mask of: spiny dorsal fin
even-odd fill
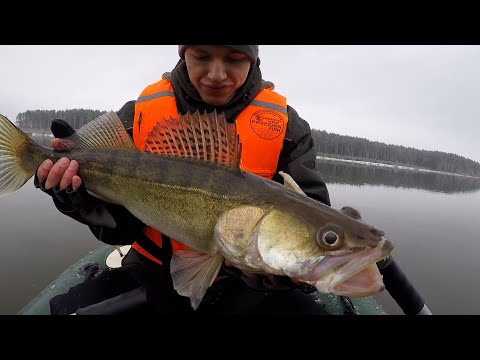
[[[136,148],[132,140],[126,131],[121,121],[115,112],[108,112],[83,126],[70,136],[59,140],[60,145],[63,150],[101,148],[119,148],[136,149]]]
[[[175,118],[163,119],[157,123],[149,134],[145,143],[145,151],[155,153],[193,158],[230,166],[239,167],[240,153],[241,149],[235,123],[227,123],[224,113],[217,114],[216,112],[200,114],[197,110],[194,114],[188,113]]]

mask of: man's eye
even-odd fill
[[[210,57],[206,54],[200,53],[195,53],[197,54],[194,53],[193,55],[195,59],[200,60],[204,60],[209,58]]]
[[[247,58],[246,56],[242,54],[237,54],[239,55],[232,55],[227,58],[229,62],[239,62],[245,60]]]

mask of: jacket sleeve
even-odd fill
[[[279,159],[276,172],[272,179],[283,184],[283,178],[277,173],[280,171],[287,173],[294,179],[307,196],[315,199],[329,206],[331,206],[328,190],[325,183],[315,165],[316,159],[316,150],[309,125],[306,121],[299,117],[298,113],[291,107],[287,105],[288,119],[287,128],[282,150]]]
[[[125,245],[132,244],[136,239],[144,224],[130,213],[126,208],[97,199],[88,193],[83,185],[74,192],[71,186],[64,190],[60,190],[58,185],[52,189],[45,190],[44,185],[39,182],[35,173],[34,185],[41,189],[52,197],[54,204],[60,212],[69,217],[88,226],[97,239],[108,244],[115,245]],[[133,123],[135,101],[128,101],[117,113],[128,132],[132,135],[131,131]]]

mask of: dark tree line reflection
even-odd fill
[[[402,188],[412,188],[425,190],[433,192],[452,193],[463,193],[474,192],[480,190],[480,178],[476,178],[426,172],[365,165],[327,160],[321,160],[317,159],[316,166],[326,183],[335,183],[357,185],[377,185]],[[31,136],[35,141],[44,146],[50,147],[52,137],[46,136]]]
[[[326,183],[335,183],[357,185],[379,185],[392,187],[421,189],[433,192],[452,193],[465,193],[478,191],[480,188],[480,178],[476,178],[434,173],[365,165],[327,160],[317,160],[316,165]]]

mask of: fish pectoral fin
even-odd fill
[[[253,234],[257,226],[265,214],[266,210],[259,207],[251,206],[239,206],[226,211],[219,217],[214,229],[214,238],[216,247],[230,260],[239,259],[244,263],[248,261],[247,256],[252,246],[252,241],[255,237]]]
[[[284,171],[279,171],[279,174],[283,177],[284,181],[284,186],[285,186],[301,194],[306,196],[306,194],[304,192],[300,187],[289,174],[282,172]]]
[[[224,258],[220,252],[215,253],[214,256],[192,250],[178,250],[173,254],[170,266],[172,279],[174,288],[179,295],[189,297],[193,309],[196,310],[200,304],[207,290],[211,285],[216,277],[222,265]]]

